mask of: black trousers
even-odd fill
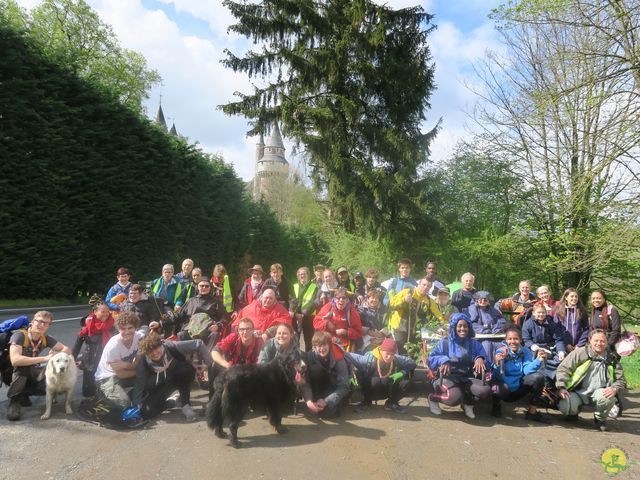
[[[519,400],[529,394],[536,395],[540,394],[545,383],[545,376],[541,373],[536,372],[523,377],[522,383],[518,389],[514,391],[510,390],[506,384],[502,383],[497,384],[498,392],[493,394],[493,398],[494,402],[497,401],[514,402]]]
[[[174,374],[165,382],[159,384],[153,388],[145,391],[145,395],[141,409],[141,414],[144,419],[148,419],[153,418],[161,414],[167,407],[167,398],[177,389],[180,395],[180,407],[190,403],[191,386],[195,375],[195,369],[189,364],[182,362],[178,362],[175,368]]]
[[[388,378],[382,378],[375,376],[362,379],[360,382],[364,399],[364,403],[368,404],[375,400],[388,399],[392,403],[398,403],[404,396],[410,381],[405,379],[398,381],[394,383],[392,379]]]

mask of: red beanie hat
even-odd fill
[[[385,339],[380,346],[380,350],[395,354],[396,354],[398,350],[396,342],[391,338],[385,338]]]

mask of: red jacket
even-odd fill
[[[291,325],[291,317],[289,312],[283,305],[276,303],[271,308],[264,308],[258,299],[240,310],[237,318],[232,325],[235,329],[242,318],[249,318],[253,321],[255,330],[263,333],[269,328],[275,325],[283,323]]]
[[[85,327],[82,328],[79,334],[80,337],[84,338],[102,333],[102,346],[104,347],[111,337],[111,331],[114,325],[114,317],[110,314],[109,316],[104,322],[96,318],[95,313],[90,313],[85,320]]]
[[[349,345],[350,341],[356,340],[362,337],[362,326],[360,317],[356,309],[350,304],[342,311],[338,310],[332,302],[323,306],[314,318],[313,323],[315,331],[326,331],[339,338],[346,349]],[[339,329],[347,329],[347,335],[338,337],[335,332]],[[331,310],[331,315],[325,319],[325,317]]]
[[[244,353],[244,357],[242,354],[242,342],[238,333],[232,332],[216,344],[215,349],[219,351],[224,357],[226,361],[232,365],[239,364],[244,364],[248,365],[257,363],[259,354],[262,348],[263,342],[260,337],[254,338],[252,342]]]

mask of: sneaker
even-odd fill
[[[385,410],[389,410],[395,412],[395,413],[406,414],[408,410],[407,409],[407,408],[396,403],[386,402],[384,406]]]
[[[601,432],[606,432],[607,430],[606,423],[604,420],[600,420],[594,417],[594,422],[597,429]]]
[[[428,400],[429,402],[429,408],[432,414],[437,415],[441,415],[442,411],[437,401],[433,400],[432,396],[429,396]]]
[[[12,401],[9,405],[7,409],[7,413],[6,416],[7,420],[12,421],[16,421],[20,419],[21,417],[21,406],[19,402],[20,401]]]
[[[541,412],[537,411],[534,413],[527,411],[525,415],[525,419],[528,420],[541,423],[549,423],[545,417],[543,416]]]
[[[499,418],[502,416],[501,407],[501,403],[499,402],[495,402],[492,404],[491,415],[494,417]]]
[[[179,394],[178,390],[171,395],[171,396],[167,398],[166,403],[166,409],[172,409],[176,407],[178,404]]]
[[[195,411],[193,409],[190,404],[187,404],[182,407],[182,412],[187,422],[192,422],[196,420],[197,420],[197,415]]]
[[[619,417],[620,413],[620,408],[618,404],[616,402],[611,409],[608,414],[609,417],[614,419]]]
[[[473,405],[467,405],[463,404],[462,406],[465,414],[467,418],[471,419],[475,419],[475,416],[474,409]]]

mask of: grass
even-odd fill
[[[25,299],[4,300],[0,299],[0,308],[20,308],[36,306],[52,306],[74,304],[88,304],[88,297],[76,297],[72,299],[58,298],[47,298]]]
[[[632,356],[622,358],[621,364],[622,364],[624,371],[625,377],[627,381],[628,389],[636,389],[640,388],[640,351],[636,351]]]

